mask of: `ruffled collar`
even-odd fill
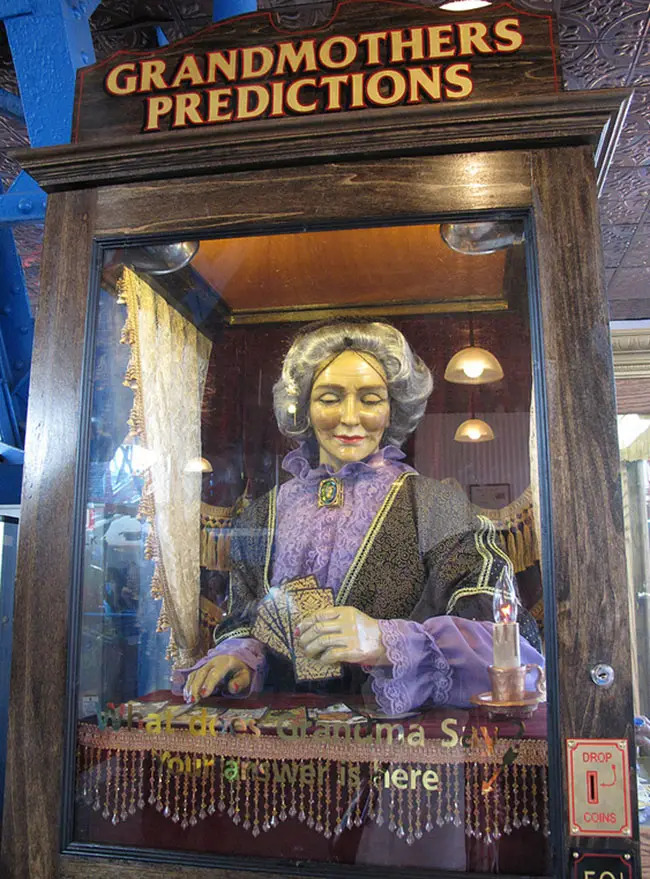
[[[282,468],[295,477],[308,482],[318,482],[324,478],[334,475],[343,479],[357,476],[364,473],[371,473],[375,472],[388,462],[397,462],[405,458],[405,453],[394,445],[385,445],[362,461],[346,463],[340,470],[336,471],[328,464],[323,464],[313,467],[309,459],[309,446],[308,442],[302,442],[300,446],[286,455],[282,462]]]

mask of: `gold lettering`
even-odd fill
[[[418,769],[411,767],[410,772],[410,785],[409,785],[411,789],[415,789],[419,777],[423,771],[422,769]]]
[[[407,744],[412,747],[420,746],[424,746],[425,742],[425,734],[423,726],[419,724],[410,724],[407,739]]]
[[[441,99],[441,75],[439,66],[432,66],[429,68],[430,74],[423,68],[408,68],[409,90],[409,103],[419,103],[421,100],[421,91],[425,92],[430,98],[437,101]]]
[[[250,85],[237,88],[237,105],[236,118],[241,119],[249,119],[259,117],[265,112],[269,104],[270,99],[268,89],[261,85]],[[249,97],[253,98],[252,106],[249,106]]]
[[[233,115],[230,106],[232,95],[232,88],[223,88],[219,89],[211,89],[207,91],[208,101],[208,113],[207,122],[212,123],[231,120]],[[213,735],[212,726],[212,721],[217,719],[213,717],[211,720],[210,730]]]
[[[188,79],[191,86],[204,85],[204,79],[199,69],[197,61],[194,55],[184,56],[170,85],[170,88],[178,88]]]
[[[167,89],[168,87],[163,77],[166,70],[166,62],[161,59],[155,59],[141,62],[140,83],[139,91],[144,92],[151,91],[155,89]]]
[[[319,47],[319,59],[322,65],[331,69],[340,69],[348,66],[355,60],[357,53],[357,47],[354,41],[350,37],[342,36],[334,36],[325,40]],[[342,50],[341,58],[337,61],[333,56],[333,50],[339,45]]]
[[[135,72],[136,67],[135,63],[124,63],[117,66],[108,72],[104,83],[106,91],[113,95],[122,95],[133,94],[137,89],[137,76]],[[124,73],[129,73],[134,75],[125,76],[120,82],[120,76]]]
[[[310,764],[301,764],[299,771],[300,784],[302,785],[313,786],[315,779],[315,772],[313,764],[309,763]]]
[[[424,57],[424,41],[423,39],[424,29],[420,27],[396,31],[390,31],[391,53],[390,59],[392,63],[401,62],[405,61],[404,52],[405,48],[410,51],[412,61],[422,60]]]
[[[406,81],[404,76],[400,71],[386,70],[378,71],[369,77],[366,86],[366,91],[368,98],[373,104],[381,106],[391,106],[400,102],[403,98],[406,92]],[[382,81],[390,81],[392,84],[392,94],[383,95],[380,89]]]
[[[245,79],[260,78],[265,76],[270,72],[273,65],[273,53],[271,49],[263,47],[246,47],[241,50],[242,54],[241,79]]]
[[[300,42],[297,46],[290,42],[285,42],[277,44],[278,54],[275,70],[275,75],[283,75],[285,71],[287,65],[293,73],[297,73],[302,65],[305,71],[314,71],[318,69],[316,60],[314,40],[305,40]]]
[[[387,33],[386,31],[383,32],[373,32],[360,34],[357,41],[360,45],[366,42],[366,57],[365,66],[377,65],[381,62],[380,51],[382,42],[386,39]]]
[[[237,49],[232,49],[221,51],[212,51],[206,54],[207,65],[206,80],[206,84],[215,83],[219,73],[226,80],[231,82],[236,79],[237,71],[236,67],[237,63]]]
[[[144,131],[160,131],[160,117],[168,115],[172,111],[173,105],[173,100],[169,95],[151,97],[146,99],[146,121]],[[168,715],[167,722],[169,731],[170,725],[170,713],[168,708]]]
[[[459,741],[459,737],[456,731],[456,729],[458,722],[455,718],[444,718],[441,724],[442,733],[448,738],[443,739],[441,743],[443,747],[450,748],[456,746]]]
[[[439,780],[437,772],[431,769],[423,771],[422,780],[422,786],[428,791],[436,791],[439,787]]]
[[[391,777],[392,785],[402,791],[408,787],[408,773],[406,769],[401,768],[397,768],[392,771]]]
[[[205,736],[207,732],[207,709],[203,707],[200,718],[194,717],[190,719],[189,728],[190,735],[199,736]]]
[[[376,740],[379,744],[382,740],[382,737],[385,732],[386,736],[386,740],[391,744],[395,735],[397,735],[397,739],[400,743],[404,741],[404,728],[402,724],[382,723],[377,723],[375,729]]]
[[[337,75],[325,76],[320,78],[319,86],[327,88],[327,102],[325,108],[326,111],[337,110],[342,110],[342,86],[349,81],[349,75],[339,74]]]
[[[317,80],[313,78],[302,79],[292,83],[287,87],[285,100],[288,108],[299,113],[308,113],[315,112],[318,107],[318,101],[316,100],[308,104],[301,103],[300,98],[300,92],[303,87],[308,86],[317,87]]]
[[[456,55],[456,48],[453,43],[453,29],[452,25],[442,25],[440,26],[430,26],[427,28],[429,40],[429,50],[428,55],[430,58],[449,57]]]
[[[177,95],[175,101],[175,110],[173,128],[185,127],[189,124],[201,125],[204,122],[199,112],[199,108],[201,103],[201,95],[197,92],[192,92],[183,94]]]
[[[463,22],[456,25],[459,35],[459,55],[466,55],[473,54],[474,50],[480,53],[487,54],[493,53],[494,49],[486,42],[487,29],[486,25],[480,22]]]
[[[351,85],[351,95],[349,109],[356,109],[365,107],[363,91],[363,83],[364,77],[362,73],[354,73],[350,75]]]
[[[454,99],[460,99],[469,96],[473,89],[473,83],[469,75],[470,67],[469,63],[458,63],[449,66],[444,72],[445,86],[445,96]],[[456,86],[457,90],[452,89],[450,86]]]
[[[271,82],[271,111],[269,114],[270,117],[279,117],[285,115],[283,102],[284,96],[284,82]]]
[[[494,24],[493,31],[496,38],[495,45],[496,50],[500,52],[513,52],[519,49],[523,43],[523,35],[518,31],[519,25],[519,18],[506,18],[498,21]],[[505,42],[498,41],[503,39]]]

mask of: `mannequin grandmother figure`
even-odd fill
[[[496,543],[493,527],[487,519],[473,515],[466,497],[447,485],[421,476],[405,462],[401,446],[422,418],[433,384],[429,369],[411,349],[403,334],[389,323],[342,321],[308,327],[298,334],[284,360],[281,377],[274,387],[274,410],[280,432],[300,443],[282,462],[290,479],[253,503],[241,514],[232,532],[229,613],[215,633],[215,645],[194,668],[175,673],[188,702],[216,693],[247,695],[264,689],[359,693],[368,682],[380,709],[392,716],[426,705],[467,706],[472,694],[490,689],[488,667],[492,661],[493,596],[499,575],[513,576],[509,559]],[[291,662],[253,635],[256,617],[266,596],[310,575],[333,598],[329,605],[301,619],[291,633],[296,655],[342,671],[339,676],[306,684],[296,680]],[[520,607],[522,663],[543,664],[536,625],[528,613]]]

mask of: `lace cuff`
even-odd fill
[[[378,620],[390,667],[371,669],[372,688],[380,708],[388,715],[400,714],[416,708],[428,701],[440,705],[448,702],[453,680],[452,670],[433,638],[420,623],[403,620]]]

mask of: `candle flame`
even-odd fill
[[[512,603],[508,602],[502,605],[499,609],[499,622],[510,622],[512,618],[513,614],[513,607]]]

